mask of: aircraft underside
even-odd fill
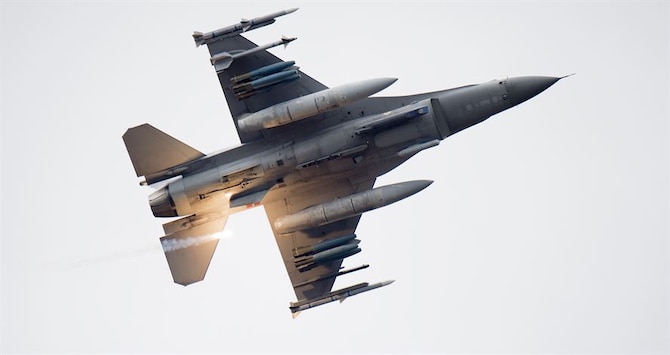
[[[260,46],[240,35],[274,23],[277,18],[297,11],[292,9],[248,20],[210,32],[192,34],[197,46],[206,45],[242,145],[217,153],[205,154],[148,124],[128,129],[123,138],[137,176],[144,177],[141,183],[157,189],[148,197],[153,216],[173,219],[163,225],[164,236],[160,238],[174,281],[184,286],[204,279],[218,242],[217,233],[222,231],[229,215],[256,206],[264,207],[297,299],[289,307],[294,316],[301,311],[388,285],[393,281],[359,284],[332,291],[336,277],[366,269],[368,264],[342,269],[343,260],[362,251],[355,230],[363,213],[388,205],[417,193],[431,185],[431,180],[408,181],[375,187],[376,178],[390,171],[423,150],[438,146],[441,141],[533,97],[557,82],[561,78],[540,76],[511,78],[439,91],[400,97],[369,97],[395,83],[395,78],[369,79],[330,88],[303,73],[292,61],[284,61],[269,53],[269,49],[296,40],[288,37]]]

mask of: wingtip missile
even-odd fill
[[[291,8],[251,19],[243,19],[238,23],[220,29],[205,33],[194,31],[192,36],[197,47],[204,44],[208,44],[225,38],[230,37],[246,32],[272,24],[276,21],[276,18],[292,13],[298,10],[298,8]]]
[[[247,31],[250,27],[254,26],[261,27],[257,25],[263,24],[267,22],[273,21],[277,18],[285,15],[290,14],[298,10],[298,8],[290,8],[292,9],[287,9],[279,11],[266,15],[257,17],[252,19],[248,19],[242,18],[240,24],[246,27],[245,31]]]
[[[291,310],[293,318],[295,318],[302,311],[336,301],[343,302],[346,298],[389,285],[396,280],[387,280],[382,282],[378,282],[374,284],[370,284],[366,282],[358,284],[338,290],[327,293],[320,297],[312,299],[307,299],[296,302],[291,302],[289,308]]]
[[[368,286],[352,290],[343,295],[339,300],[340,303],[344,302],[349,296],[352,296],[365,292],[392,284],[396,280],[387,280],[385,281],[379,282]]]

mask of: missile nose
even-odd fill
[[[562,78],[558,77],[531,76],[523,77],[510,78],[505,81],[505,88],[510,99],[510,103],[514,106],[526,101],[545,90]]]
[[[398,80],[397,78],[377,78],[373,79],[365,80],[364,81],[357,83],[358,87],[356,88],[358,92],[364,93],[365,96],[370,96],[383,90],[390,86]]]

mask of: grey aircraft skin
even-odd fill
[[[194,32],[195,46],[207,46],[242,144],[227,150],[206,155],[147,124],[127,129],[123,139],[138,177],[145,176],[141,184],[157,188],[149,197],[150,208],[156,217],[178,218],[165,223],[161,241],[174,281],[186,286],[204,278],[218,241],[215,234],[222,231],[229,215],[256,206],[264,207],[297,299],[289,307],[294,316],[303,310],[385,286],[393,282],[363,283],[332,291],[336,277],[367,268],[364,264],[347,270],[341,267],[344,259],[361,251],[355,230],[362,213],[390,204],[425,189],[432,181],[426,180],[410,181],[374,188],[375,179],[395,168],[422,150],[437,146],[444,139],[531,98],[548,88],[562,78],[538,76],[516,77],[439,91],[399,97],[369,97],[392,84],[396,78],[371,79],[329,88],[300,71],[293,61],[284,61],[269,53],[267,49],[296,40],[288,37],[259,47],[240,34],[274,23],[277,17],[292,13],[295,8],[248,20],[208,33]]]

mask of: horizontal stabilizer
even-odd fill
[[[123,139],[137,175],[138,176],[149,176],[203,157],[205,155],[199,151],[163,132],[148,124],[144,124],[139,126],[128,129],[123,136]]]
[[[161,238],[161,244],[171,271],[174,282],[185,286],[200,281],[204,279],[206,273],[219,240],[217,233],[222,231],[227,219],[227,215],[217,219],[172,233]]]

